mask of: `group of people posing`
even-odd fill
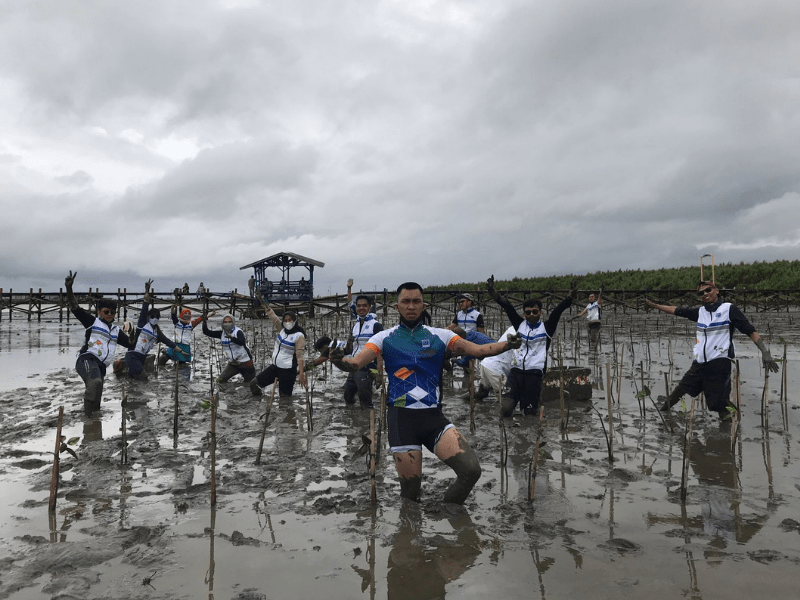
[[[493,276],[487,280],[487,292],[506,314],[511,324],[497,342],[486,336],[483,318],[469,293],[459,296],[459,310],[447,329],[428,325],[422,287],[413,281],[400,284],[395,294],[400,323],[386,330],[372,311],[372,298],[361,293],[352,301],[352,280],[347,281],[353,321],[347,341],[323,336],[313,344],[320,357],[305,366],[305,333],[291,310],[279,317],[260,295],[258,300],[277,330],[271,365],[257,375],[243,331],[235,326],[232,314],[224,316],[220,332],[208,329],[205,316],[192,320],[190,310],[173,308],[174,339],[167,339],[158,327],[159,311],[149,306],[149,281],[136,331],[128,335],[113,324],[117,303],[106,299],[98,300],[96,317],[79,307],[72,292],[73,272],[65,280],[70,308],[87,330],[76,368],[86,385],[84,405],[87,414],[99,409],[106,366],[113,363],[117,343],[129,349],[124,360],[132,377],[141,376],[144,357],[158,340],[168,348],[158,361],[190,361],[191,330],[202,322],[204,334],[219,339],[228,362],[218,381],[241,375],[255,397],[276,381],[281,395],[291,395],[296,380],[306,387],[306,372],[327,360],[348,375],[344,388],[345,402],[372,408],[372,387],[387,378],[386,404],[390,447],[399,477],[402,497],[415,500],[420,498],[423,445],[454,470],[456,477],[445,493],[444,502],[463,503],[481,474],[479,460],[465,438],[441,412],[441,371],[453,356],[481,359],[478,399],[508,383],[509,393],[503,400],[503,414],[510,418],[518,405],[524,415],[537,414],[550,343],[562,315],[577,298],[577,286],[573,282],[567,296],[544,318],[542,300],[525,299],[521,315],[509,300],[496,290]],[[721,300],[714,282],[702,282],[697,289],[701,307],[691,308],[660,305],[647,300],[648,306],[698,323],[693,365],[669,397],[661,398],[663,411],[678,402],[683,395],[705,393],[707,405],[724,419],[730,417],[730,362],[734,356],[733,329],[748,335],[760,350],[765,368],[777,372],[778,367],[752,325],[733,304]],[[576,317],[587,315],[591,342],[598,343],[602,289]]]

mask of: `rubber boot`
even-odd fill
[[[258,384],[256,379],[252,379],[249,384],[250,390],[253,396],[260,396],[262,395],[262,391]]]
[[[399,478],[401,494],[401,498],[405,498],[417,502],[419,502],[421,487],[421,476],[415,476],[410,478],[405,478],[401,477]]]
[[[161,368],[162,367],[166,365],[170,359],[169,355],[166,352],[162,350],[162,351],[158,358],[158,364]]]
[[[103,379],[99,378],[90,378],[85,381],[86,388],[84,396],[84,411],[87,416],[91,415],[94,412],[100,410],[101,406],[101,401],[103,386]]]
[[[504,417],[512,417],[514,409],[516,404],[512,398],[503,397],[501,403],[502,409],[502,413]]]
[[[448,503],[463,504],[474,486],[480,477],[481,473],[481,468],[476,454],[472,448],[467,444],[463,444],[463,451],[444,461],[447,465],[455,471],[457,478],[448,488],[444,495],[443,502]]]
[[[478,388],[476,392],[475,399],[478,400],[483,400],[488,397],[490,393],[490,389],[486,387],[481,383]]]
[[[659,403],[659,410],[663,412],[665,411],[669,411],[671,407],[678,403],[686,392],[679,384],[670,394],[668,398],[660,394],[657,398],[657,403]]]

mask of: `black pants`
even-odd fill
[[[277,379],[280,395],[285,396],[291,396],[298,372],[296,367],[288,368],[280,368],[273,364],[268,367],[255,378],[260,387],[265,387],[271,384]]]
[[[372,389],[374,377],[369,368],[376,368],[375,364],[368,366],[355,372],[349,374],[345,384],[344,393],[345,402],[348,404],[353,404],[357,393],[362,408],[373,408],[373,396]]]
[[[538,410],[538,406],[541,393],[543,375],[542,371],[538,369],[532,370],[522,370],[513,368],[510,370],[508,382],[510,389],[510,393],[513,404],[510,411],[505,412],[513,412],[514,408],[519,404],[522,411],[526,414],[534,413]]]
[[[726,410],[731,390],[731,360],[725,357],[703,363],[693,362],[690,368],[684,375],[679,384],[690,396],[694,397],[699,395],[701,391],[704,392],[707,405],[709,410],[718,412]]]
[[[236,375],[241,374],[245,382],[251,381],[255,376],[255,368],[251,360],[248,364],[242,365],[238,365],[230,361],[223,370],[218,379],[219,382],[226,382]]]
[[[106,372],[106,365],[95,357],[89,354],[83,354],[78,357],[76,364],[76,370],[84,382],[86,387],[84,395],[84,410],[87,415],[99,409],[100,411],[104,379]]]

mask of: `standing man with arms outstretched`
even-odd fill
[[[400,481],[401,497],[418,501],[421,493],[422,451],[423,445],[456,472],[457,477],[445,493],[443,502],[463,504],[482,472],[477,456],[466,440],[442,413],[439,395],[439,382],[446,351],[480,357],[494,355],[519,345],[519,338],[511,337],[505,342],[480,346],[469,342],[449,330],[426,326],[421,322],[424,305],[422,286],[414,282],[405,282],[398,287],[396,308],[400,314],[400,324],[375,334],[358,354],[351,358],[345,358],[342,348],[335,348],[330,351],[331,362],[343,371],[354,372],[382,356],[388,377],[387,414],[390,446]]]
[[[120,331],[119,327],[113,323],[117,308],[117,301],[102,298],[97,301],[97,316],[92,315],[78,304],[73,292],[73,286],[77,271],[74,275],[71,270],[65,280],[68,304],[73,314],[86,329],[84,345],[80,348],[76,366],[76,370],[85,383],[84,410],[87,416],[101,408],[102,393],[107,367],[113,363],[117,344],[129,348],[131,343],[127,335]]]
[[[602,285],[596,297],[593,293],[589,295],[587,307],[572,319],[576,319],[586,315],[589,338],[590,348],[592,350],[596,349],[600,336],[603,286]]]
[[[510,302],[495,290],[493,274],[487,281],[488,293],[505,311],[522,342],[514,355],[508,381],[511,392],[511,399],[503,398],[503,416],[510,417],[518,403],[525,415],[537,414],[543,378],[547,368],[547,354],[552,336],[556,332],[561,315],[572,303],[577,294],[576,282],[572,282],[568,296],[555,307],[546,321],[542,321],[542,301],[537,299],[526,299],[523,304],[524,317],[518,314]]]
[[[731,386],[731,359],[735,357],[733,334],[735,328],[751,339],[761,352],[764,368],[777,373],[779,368],[753,326],[734,304],[719,299],[719,290],[714,282],[707,281],[699,283],[697,295],[703,306],[694,308],[663,305],[647,300],[647,305],[665,313],[686,318],[697,323],[696,343],[693,350],[693,363],[669,397],[659,396],[658,400],[663,402],[661,409],[665,411],[678,402],[685,393],[693,397],[704,391],[708,409],[717,412],[723,421],[729,419],[736,408],[729,401]]]

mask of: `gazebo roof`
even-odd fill
[[[274,266],[278,267],[283,266],[311,266],[324,267],[324,263],[295,253],[283,252],[285,253],[278,253],[273,255],[241,267],[240,270],[251,268],[259,265]]]

